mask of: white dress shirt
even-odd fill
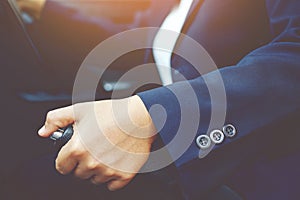
[[[183,26],[186,19],[189,11],[194,0],[181,0],[179,5],[176,5],[170,13],[166,18],[162,24],[154,40],[153,45],[153,54],[162,83],[165,86],[173,83],[172,79],[171,62],[171,56],[181,31],[182,31]],[[159,48],[159,44],[163,44],[162,46],[167,48],[165,49]],[[174,34],[170,34],[170,33],[164,30],[174,31]]]

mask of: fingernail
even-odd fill
[[[43,127],[39,129],[38,133],[41,137],[42,136],[46,134],[46,130],[44,125]]]

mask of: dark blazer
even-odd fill
[[[219,69],[219,72],[207,67],[201,62],[193,66],[179,56],[173,55],[172,66],[189,80],[184,82],[177,74],[173,74],[175,83],[167,87],[163,87],[138,93],[149,110],[152,105],[159,104],[163,106],[167,114],[166,122],[159,135],[166,145],[171,142],[178,130],[182,115],[181,110],[188,114],[187,121],[189,126],[185,127],[180,133],[188,139],[194,131],[190,129],[196,124],[197,128],[196,134],[191,138],[191,144],[179,159],[174,160],[177,168],[178,182],[181,186],[186,199],[201,199],[203,194],[222,184],[228,184],[235,190],[249,199],[298,199],[299,193],[298,187],[300,174],[298,121],[300,114],[300,8],[300,0],[200,0],[195,3],[185,24],[183,32],[203,46],[211,56]],[[195,140],[200,135],[208,133],[213,129],[221,129],[224,124],[233,124],[237,130],[237,135],[231,139],[227,138],[222,144],[216,145],[208,155],[200,160],[199,155],[202,151],[197,146]],[[211,99],[208,87],[218,89],[215,80],[217,72],[221,74],[226,94],[226,114],[225,119],[216,120],[215,126],[209,127],[212,107],[225,104],[222,99]],[[176,49],[193,55],[198,53],[191,51],[184,40],[180,40],[176,45]],[[179,141],[170,146],[169,152],[173,158],[184,142]],[[149,111],[154,122],[158,128],[164,114]],[[196,105],[191,103],[190,89],[191,85],[198,101]],[[201,119],[191,117],[200,109]],[[205,69],[204,75],[200,75],[195,69]],[[66,10],[51,9],[64,15]],[[52,24],[54,28],[60,20],[55,19]],[[70,13],[76,20],[76,13]],[[176,97],[171,91],[178,91]],[[217,116],[225,113],[217,111]],[[77,23],[86,24],[85,20]],[[51,32],[48,28],[43,31]],[[185,99],[179,103],[178,99]]]
[[[197,123],[197,134],[191,139],[196,140],[197,136],[205,134],[213,129],[221,129],[223,125],[230,123],[236,127],[237,135],[231,139],[226,138],[222,144],[216,145],[206,157],[199,159],[200,150],[194,141],[176,162],[180,183],[187,199],[200,199],[202,193],[208,191],[212,188],[226,182],[231,174],[235,174],[230,183],[237,190],[250,199],[297,199],[299,192],[295,186],[300,184],[298,178],[300,174],[299,165],[299,135],[297,129],[300,110],[300,0],[209,0],[197,2],[187,20],[184,29],[184,33],[191,37],[204,47],[215,61],[223,80],[226,94],[226,114],[224,122],[220,118],[215,127],[208,127],[211,117],[211,109],[224,103],[222,99],[211,99],[208,87],[217,88],[215,79],[217,70],[208,70],[201,77],[194,68],[202,68],[201,63],[194,66],[174,54],[172,60],[173,67],[185,76],[188,80],[183,81],[174,74],[175,83],[166,87],[162,87],[147,91],[138,94],[149,110],[154,123],[158,126],[165,120],[162,112],[151,112],[151,106],[158,104],[163,106],[167,115],[166,122],[160,131],[160,135],[165,144],[172,143],[168,150],[172,157],[176,155],[183,142],[179,141],[174,143],[173,139],[176,133],[191,137],[189,125]],[[191,103],[190,85],[191,85],[198,100],[198,105]],[[178,130],[179,125],[186,115],[188,119],[187,126],[182,131]],[[178,43],[176,48],[183,48],[191,54],[195,53],[185,46],[183,40]],[[199,107],[201,116],[200,120],[191,118]],[[179,99],[186,100],[179,103]]]

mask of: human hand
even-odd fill
[[[74,175],[82,179],[90,179],[92,183],[98,184],[107,182],[108,189],[112,191],[122,188],[131,181],[148,159],[152,143],[155,137],[156,131],[149,114],[139,96],[134,96],[125,99],[117,100],[109,100],[85,103],[78,104],[49,112],[44,126],[39,130],[39,134],[43,137],[48,137],[59,128],[61,128],[73,123],[74,129],[74,134],[70,140],[60,151],[56,160],[56,169],[62,174],[67,174],[74,171]]]

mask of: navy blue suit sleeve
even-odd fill
[[[194,142],[181,157],[175,161],[182,179],[182,184],[186,186],[186,192],[193,196],[198,192],[207,189],[223,178],[225,174],[244,160],[250,159],[250,157],[257,154],[268,145],[268,137],[272,136],[272,124],[282,121],[294,112],[299,112],[300,102],[300,2],[296,0],[266,0],[271,30],[273,38],[269,43],[251,52],[241,60],[237,65],[225,67],[219,70],[223,78],[227,99],[227,104],[225,124],[230,123],[234,124],[238,132],[237,136],[230,140],[226,139],[221,145],[217,145],[204,159],[199,159],[199,149]],[[164,106],[167,117],[164,127],[160,131],[160,135],[163,141],[167,144],[172,141],[182,118],[180,110],[187,110],[192,113],[199,107],[201,116],[197,135],[206,134],[210,117],[211,107],[223,103],[216,100],[212,103],[207,87],[215,84],[214,78],[218,72],[214,71],[192,80],[175,83],[167,87],[162,87],[152,90],[143,92],[138,94],[148,109],[157,104]],[[199,105],[190,104],[188,94],[185,92],[189,86],[192,86],[197,96]],[[155,124],[159,124],[165,115],[163,113],[149,112]],[[180,95],[185,98],[185,102],[178,102],[178,96],[173,95],[172,91],[181,91]],[[169,149],[171,156],[173,149]],[[180,143],[174,146],[180,147]],[[187,133],[191,130],[186,129]]]

